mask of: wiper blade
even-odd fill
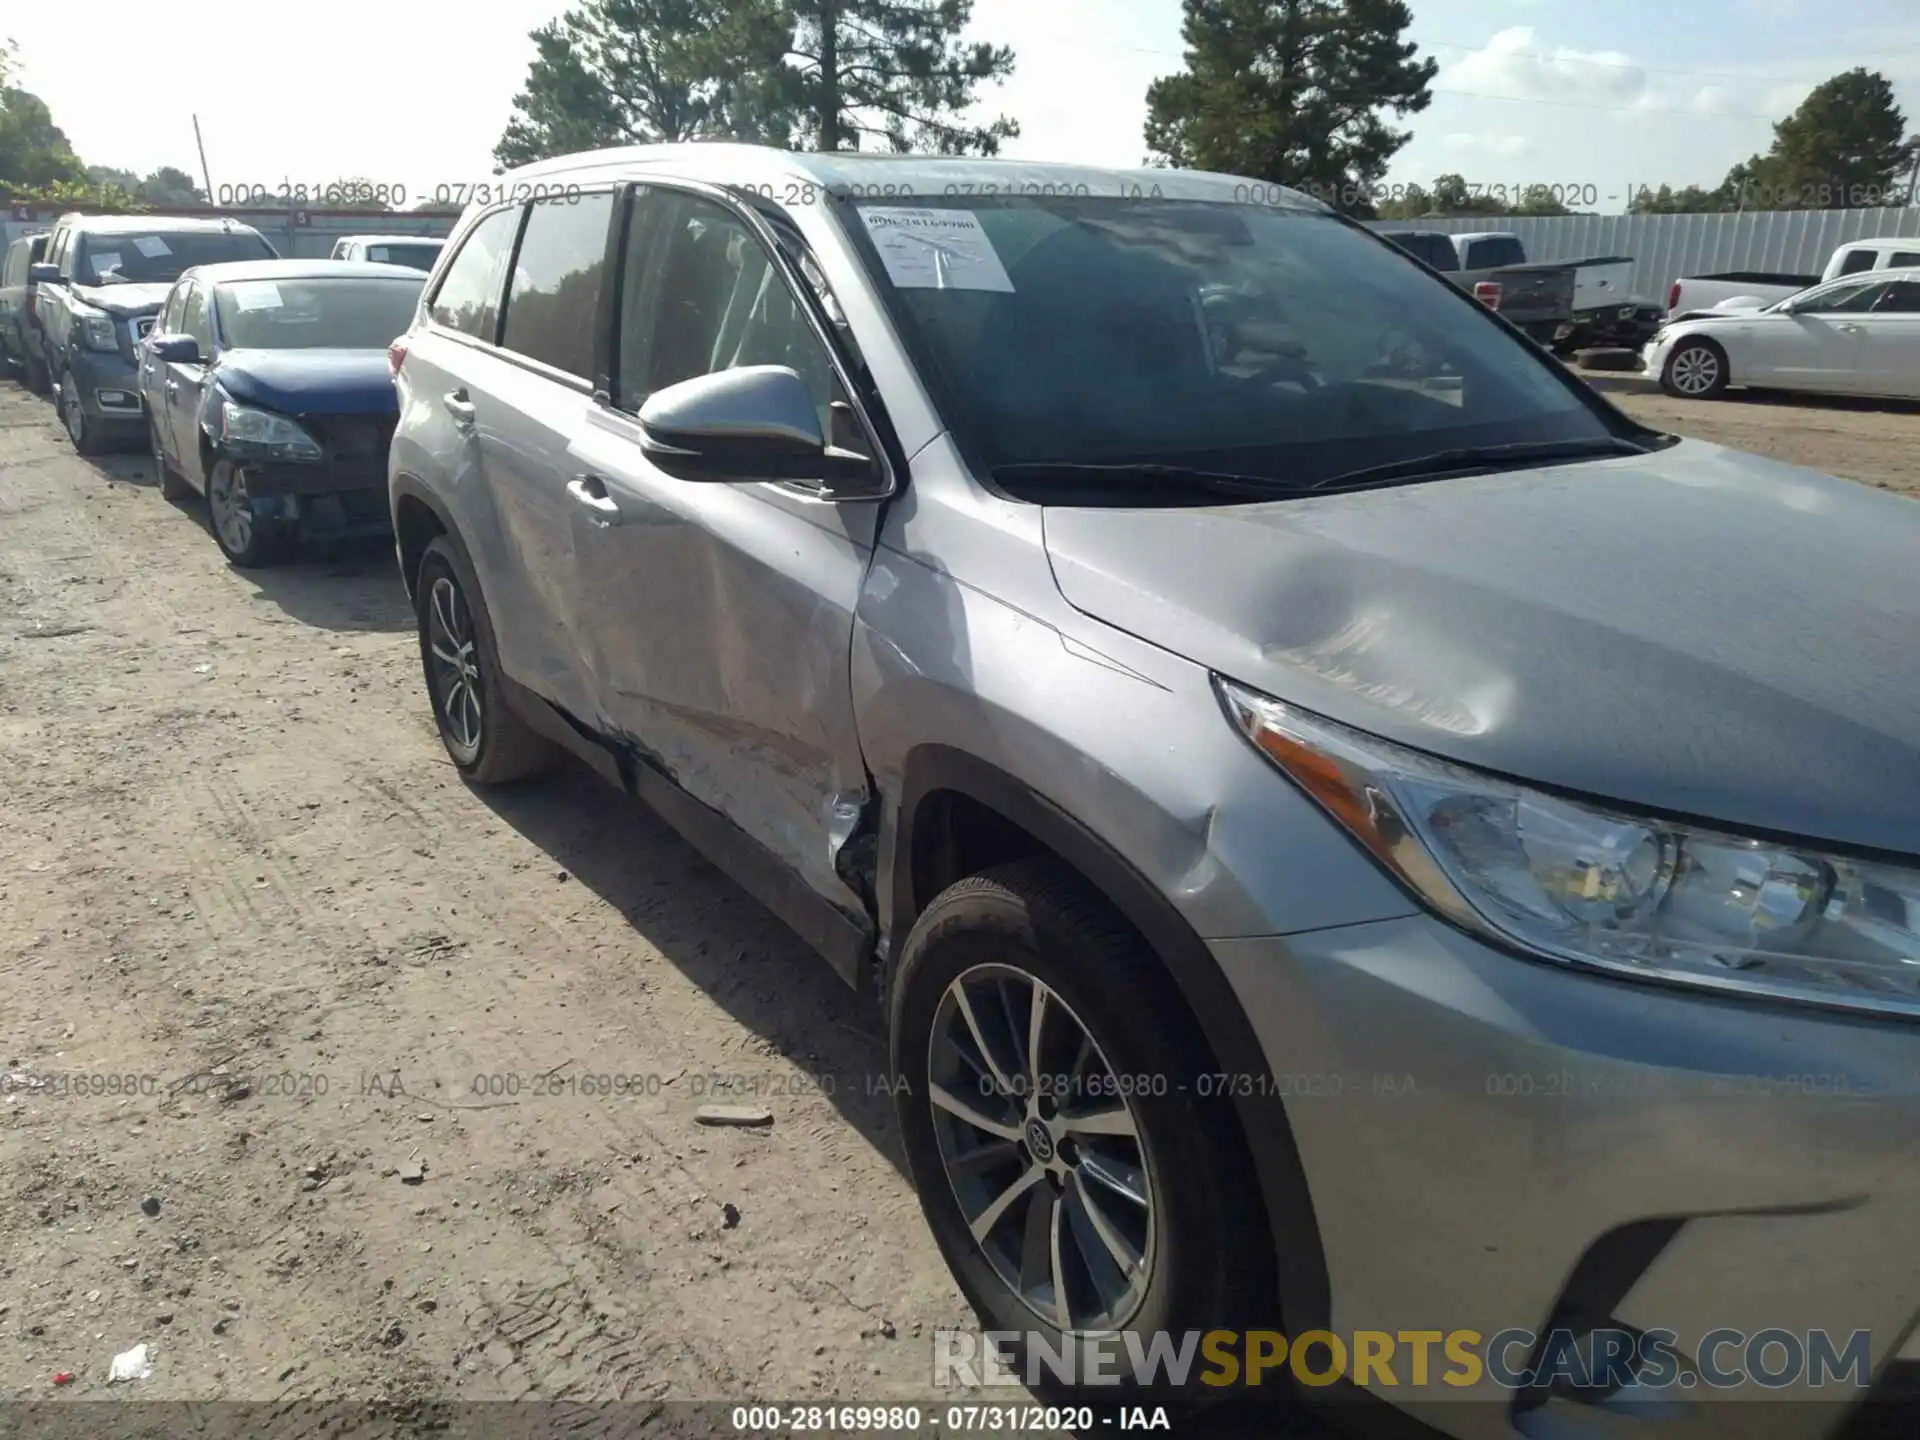
[[[996,466],[991,473],[996,480],[1009,483],[1082,482],[1114,481],[1118,487],[1156,485],[1240,496],[1264,497],[1279,494],[1297,494],[1301,488],[1273,478],[1152,462],[1105,464],[1082,462],[1031,462]]]
[[[1619,455],[1645,455],[1647,448],[1619,436],[1579,440],[1531,442],[1449,449],[1386,464],[1365,467],[1324,478],[1304,488],[1311,490],[1359,488],[1405,479],[1433,477],[1465,470],[1524,466],[1535,462]]]

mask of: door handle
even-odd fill
[[[179,389],[179,381],[172,379],[168,379],[165,383],[165,390],[170,395],[176,393]]]
[[[604,482],[596,475],[579,475],[567,484],[568,493],[574,500],[588,508],[596,524],[603,527],[619,524],[622,517],[618,504],[605,490]]]
[[[443,406],[456,421],[466,425],[472,423],[476,414],[475,408],[468,398],[468,392],[463,388],[446,394],[443,398]]]
[[[1853,334],[1860,334],[1864,333],[1864,327],[1858,324],[1850,323],[1843,323],[1837,327],[1842,333]]]

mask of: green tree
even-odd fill
[[[792,26],[775,0],[592,0],[532,32],[536,53],[506,129],[493,155],[507,169],[554,155],[615,145],[717,138],[785,139],[780,63],[792,36]]]
[[[1407,219],[1424,217],[1436,212],[1434,198],[1426,188],[1416,183],[1409,183],[1403,191],[1381,202],[1376,206],[1378,218],[1387,219]]]
[[[1792,114],[1775,125],[1771,149],[1732,168],[1720,188],[1747,209],[1801,209],[1854,208],[1904,203],[1916,142],[1907,137],[1906,117],[1894,97],[1893,86],[1884,75],[1859,66],[1818,85]]]
[[[176,167],[162,166],[151,172],[134,186],[136,197],[144,202],[157,205],[179,205],[204,203],[208,199],[189,174]]]
[[[54,124],[47,106],[35,95],[17,87],[0,88],[0,188],[21,192],[36,191],[58,185],[76,185],[86,183],[86,169],[74,154],[64,133]]]
[[[1003,81],[1015,68],[1012,49],[983,42],[964,44],[958,38],[971,19],[973,0],[797,0],[789,6],[798,26],[786,60],[787,96],[818,151],[859,150],[869,140],[897,153],[996,154],[1004,141],[1019,136],[1018,122],[1003,115],[983,125],[961,120],[982,83]]]
[[[1697,185],[1688,185],[1677,189],[1664,183],[1656,191],[1644,186],[1629,201],[1628,214],[1696,214],[1717,213],[1733,209],[1737,204],[1737,194],[1724,185],[1711,190]]]
[[[791,146],[810,142],[821,150],[855,149],[872,140],[892,150],[993,153],[1019,130],[1010,118],[977,125],[961,120],[980,84],[1010,74],[1014,57],[1005,47],[959,43],[973,0],[589,0],[533,34],[536,55],[494,158],[503,167],[604,145],[724,138]]]
[[[1437,62],[1416,58],[1417,46],[1402,38],[1412,18],[1405,0],[1184,0],[1185,71],[1153,81],[1147,94],[1146,144],[1154,156],[1172,164],[1235,173],[1301,188],[1353,213],[1371,214],[1373,193],[1394,154],[1412,137],[1388,124],[1382,113],[1415,114],[1428,106]]]

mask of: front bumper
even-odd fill
[[[68,370],[62,384],[74,387],[90,420],[100,425],[144,432],[146,419],[137,366],[118,352],[74,349],[67,360]]]
[[[297,530],[308,539],[345,538],[382,535],[390,531],[391,519],[387,505],[386,478],[383,459],[370,462],[297,463],[242,460],[256,519]]]
[[[1291,936],[1210,942],[1278,1078],[1312,1200],[1329,1279],[1332,1331],[1549,1332],[1571,1313],[1641,1331],[1668,1330],[1691,1360],[1714,1331],[1826,1333],[1838,1350],[1867,1330],[1874,1375],[1914,1342],[1920,1306],[1920,1034],[1912,1025],[1728,1000],[1589,975],[1504,954],[1425,916]],[[1797,1440],[1830,1435],[1866,1393],[1849,1381],[1720,1384],[1677,1392],[1673,1412],[1627,1421],[1582,1400],[1523,1395],[1485,1375],[1469,1386],[1441,1382],[1436,1362],[1425,1386],[1412,1385],[1406,1364],[1363,1388],[1455,1436],[1763,1436]],[[1741,1349],[1721,1349],[1713,1358],[1723,1378]]]

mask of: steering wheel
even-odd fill
[[[1428,346],[1409,330],[1393,325],[1384,330],[1379,337],[1379,358],[1370,369],[1370,373],[1384,375],[1407,376],[1419,375],[1433,366],[1434,359]]]
[[[1257,385],[1272,385],[1277,383],[1294,382],[1309,390],[1323,388],[1324,382],[1303,357],[1282,353],[1269,356],[1257,371],[1247,378],[1247,383]]]

